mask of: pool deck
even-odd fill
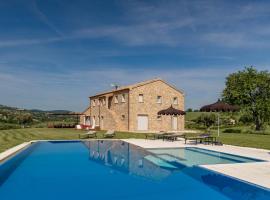
[[[270,189],[270,150],[258,149],[255,148],[241,147],[229,145],[217,146],[200,144],[194,145],[196,144],[184,144],[184,141],[182,140],[171,142],[159,140],[134,139],[133,139],[126,139],[122,141],[125,141],[135,145],[145,148],[166,148],[193,147],[197,147],[202,148],[207,150],[211,150],[242,156],[258,159],[264,160],[264,162],[243,163],[225,164],[205,165],[201,165],[201,167],[220,173],[233,177],[238,179]]]

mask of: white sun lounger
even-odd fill
[[[104,134],[103,136],[106,138],[109,137],[114,137],[115,135],[115,131],[113,130],[109,130],[105,133]]]
[[[84,139],[86,136],[88,138],[93,137],[97,137],[96,133],[98,132],[95,131],[88,131],[88,132],[83,134],[79,134],[79,137],[80,139],[83,135]]]

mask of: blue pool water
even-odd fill
[[[190,167],[199,165],[214,164],[222,164],[237,163],[256,162],[260,162],[261,160],[250,158],[238,156],[233,155],[224,153],[207,150],[200,148],[190,147],[186,147],[188,148],[179,148],[157,149],[150,149],[149,151],[155,154],[164,160],[171,162],[174,162],[180,165],[182,165]]]
[[[198,167],[198,164],[217,163],[248,162],[258,161],[252,159],[234,156],[227,154],[218,154],[217,152],[207,151],[198,148],[182,149],[161,149],[149,151],[127,143],[119,141],[93,141],[89,142],[41,142],[34,144],[28,148],[5,162],[0,164],[0,200],[32,200],[36,199],[43,200],[106,200],[110,199],[125,200],[150,200],[173,199],[213,199],[217,200],[230,199],[244,200],[253,199],[265,200],[270,199],[270,191],[266,189],[254,186]]]

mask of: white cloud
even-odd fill
[[[41,11],[36,0],[33,0],[31,1],[32,5],[31,3],[32,7],[32,10],[41,21],[45,24],[52,30],[60,36],[64,36],[62,32],[50,21],[44,12]]]
[[[82,110],[88,105],[88,96],[93,95],[101,91],[111,90],[110,83],[117,83],[121,85],[131,84],[140,81],[160,77],[182,90],[186,93],[186,107],[198,107],[204,103],[216,100],[224,85],[224,77],[232,70],[207,68],[201,69],[174,69],[170,70],[164,69],[154,69],[134,70],[126,69],[112,68],[110,69],[75,71],[71,71],[61,74],[38,72],[14,72],[8,75],[6,73],[3,80],[0,75],[0,85],[5,85],[5,87],[0,87],[0,92],[5,94],[2,98],[2,103],[11,104],[15,102],[17,106],[32,108],[55,109],[65,109]],[[20,95],[20,101],[13,99],[15,95]],[[22,77],[18,81],[16,77]]]
[[[58,30],[44,13],[38,7],[34,2],[33,9],[40,20],[59,35],[56,37],[25,39],[9,40],[0,41],[0,47],[9,47],[25,45],[29,45],[44,44],[68,40],[87,39],[106,38],[124,45],[131,46],[138,46],[161,45],[172,47],[180,47],[184,45],[195,46],[205,46],[209,45],[227,48],[269,48],[269,42],[264,42],[269,40],[269,23],[265,22],[265,19],[270,18],[268,8],[270,4],[268,2],[258,3],[241,2],[232,4],[225,1],[168,1],[161,1],[149,3],[140,1],[119,1],[122,7],[124,22],[119,23],[92,25],[86,24],[80,28],[72,26],[70,30],[63,33]]]

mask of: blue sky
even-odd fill
[[[51,109],[67,109],[81,112],[88,104],[88,96],[93,95],[97,92],[110,89],[110,83],[117,83],[123,85],[158,77],[162,78],[186,92],[186,107],[198,108],[203,105],[215,101],[219,97],[224,86],[225,78],[229,73],[242,69],[246,66],[254,65],[260,70],[270,70],[270,1],[227,1],[153,0],[146,1],[120,0],[78,0],[74,1],[64,0],[12,0],[6,1],[0,0],[0,104],[28,108]]]

